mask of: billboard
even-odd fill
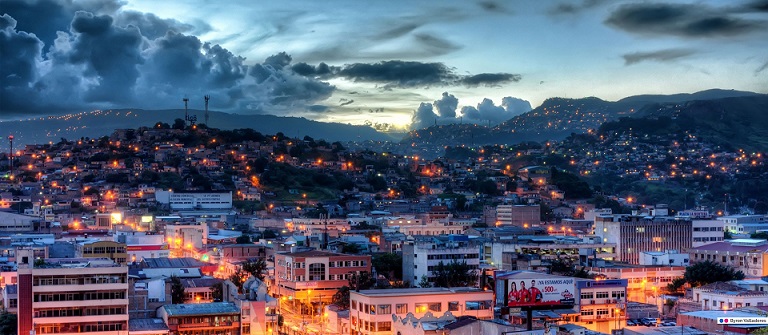
[[[576,282],[575,278],[563,277],[551,277],[543,275],[534,277],[524,276],[530,278],[516,278],[513,276],[497,279],[497,289],[496,293],[498,297],[503,299],[502,303],[506,303],[506,306],[513,307],[560,305],[573,305],[575,302]]]

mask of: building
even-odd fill
[[[177,222],[179,223],[165,225],[165,237],[172,254],[178,257],[184,254],[184,250],[202,249],[207,245],[208,241],[209,228],[207,224],[196,222]]]
[[[350,284],[348,281],[352,273],[371,272],[371,255],[351,255],[313,250],[311,251],[279,253],[275,254],[275,268],[276,274],[275,283],[278,295],[309,302],[330,302],[333,296],[340,287]]]
[[[167,243],[163,235],[159,234],[148,234],[145,232],[140,232],[133,231],[129,232],[117,232],[114,238],[118,242],[125,243],[128,261],[132,263],[140,262],[143,258],[166,258],[170,256],[169,243]]]
[[[75,257],[82,258],[109,258],[121,265],[125,265],[128,260],[128,255],[126,251],[126,244],[112,241],[92,240],[86,240],[84,241],[79,241],[75,246]]]
[[[156,318],[131,318],[129,321],[129,335],[165,335],[169,334],[169,330],[167,326],[162,319]]]
[[[682,266],[643,266],[631,265],[609,264],[609,265],[598,267],[588,267],[585,270],[602,278],[613,279],[622,279],[627,280],[627,301],[655,304],[661,293],[659,289],[665,287],[677,278],[682,278],[686,268]]]
[[[722,220],[692,220],[693,231],[692,235],[693,239],[692,247],[697,247],[702,245],[716,242],[720,242],[724,240],[724,230],[725,222]]]
[[[768,306],[768,292],[762,291],[752,291],[733,284],[721,282],[715,282],[692,289],[691,299],[699,305],[701,310],[731,310],[744,307],[757,306]]]
[[[33,231],[35,226],[35,222],[39,223],[41,221],[39,217],[30,216],[4,212],[0,212],[0,231],[5,232],[17,232],[15,233],[24,232],[28,232]],[[0,208],[3,207],[0,203]]]
[[[681,253],[675,250],[666,250],[664,251],[649,251],[641,252],[639,264],[645,266],[678,266],[687,267],[690,262],[688,253]]]
[[[493,292],[470,288],[409,288],[407,289],[363,290],[356,292],[350,292],[350,322],[351,334],[384,335],[391,335],[393,331],[393,316],[402,318],[410,314],[414,317],[421,318],[429,314],[436,317],[442,316],[449,312],[454,316],[473,316],[479,319],[493,319]]]
[[[18,285],[12,284],[14,285],[5,285],[2,289],[2,309],[10,313],[17,314],[18,312]]]
[[[683,218],[659,217],[624,215],[612,215],[610,216],[600,216],[596,217],[594,226],[596,235],[601,237],[604,243],[615,243],[617,247],[617,261],[633,264],[639,264],[640,252],[649,251],[678,250],[688,250],[692,244],[692,223],[689,219]]]
[[[503,270],[514,270],[514,264],[505,262],[503,257],[504,253],[533,254],[539,255],[542,260],[549,260],[567,258],[579,263],[585,263],[596,258],[603,260],[613,260],[616,256],[615,252],[616,244],[603,243],[597,238],[580,238],[571,236],[535,235],[516,235],[517,239],[490,241],[483,244],[483,258],[486,263]]]
[[[496,208],[496,226],[503,226],[512,225],[522,227],[531,227],[535,225],[539,225],[541,216],[540,210],[540,206],[538,205],[498,205]]]
[[[729,334],[724,332],[726,325],[722,324],[718,324],[718,319],[726,317],[735,317],[750,318],[763,317],[759,314],[746,311],[705,310],[707,311],[696,311],[677,314],[677,324],[678,334],[681,326],[693,327],[697,330],[711,334]],[[764,327],[762,324],[760,327]]]
[[[433,272],[436,266],[441,263],[447,265],[454,261],[459,263],[464,262],[472,269],[479,269],[480,259],[480,248],[471,246],[468,237],[464,235],[448,235],[446,236],[441,236],[417,239],[418,240],[405,242],[402,247],[403,265],[403,277],[404,281],[409,281],[414,284],[420,281],[422,277],[426,277],[430,283],[434,283],[434,276]]]
[[[158,317],[163,319],[171,334],[178,335],[204,335],[208,334],[227,335],[240,335],[240,311],[234,303],[226,302],[215,302],[213,303],[189,304],[177,304],[165,305],[158,310]]]
[[[232,208],[232,192],[184,192],[162,191],[157,191],[155,194],[156,201],[161,204],[168,205],[172,210],[227,209]]]
[[[128,331],[128,290],[127,267],[119,265],[108,259],[80,259],[76,258],[43,260],[34,258],[30,250],[22,248],[17,251],[18,261],[18,334],[29,334],[32,329],[38,334],[84,333],[97,332],[105,335],[109,334],[117,335]]]
[[[712,243],[689,249],[689,258],[692,263],[700,262],[709,260],[724,265],[729,266],[741,271],[748,277],[768,276],[768,241],[760,239],[734,239],[734,240]]]

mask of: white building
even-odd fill
[[[38,334],[53,334],[96,333],[106,335],[115,335],[127,333],[128,328],[128,267],[118,265],[109,259],[78,259],[74,258],[37,260],[33,257],[32,249],[19,249],[17,253],[18,261],[18,296],[19,300],[18,319],[18,334],[28,334],[33,330]]]
[[[493,292],[469,288],[410,288],[408,289],[364,290],[357,292],[350,292],[350,326],[352,334],[385,335],[391,335],[393,331],[393,315],[402,318],[411,313],[415,318],[420,318],[428,314],[438,317],[442,316],[449,312],[455,317],[466,315],[473,316],[479,319],[493,319]]]
[[[480,262],[480,247],[470,247],[468,237],[463,235],[449,235],[414,241],[410,241],[403,244],[402,248],[403,262],[403,279],[414,284],[418,283],[425,275],[430,283],[434,282],[433,270],[440,263],[447,265],[454,261],[461,263],[464,262],[472,269],[478,269]]]
[[[212,209],[228,209],[232,208],[232,192],[184,192],[162,191],[157,191],[155,194],[156,201],[162,204],[169,205],[172,210]]]
[[[184,223],[170,224],[166,225],[166,231],[165,235],[166,241],[169,245],[171,250],[179,251],[185,249],[189,249],[193,248],[200,249],[207,244],[209,228],[205,223],[198,223]]]
[[[724,229],[734,234],[749,234],[753,233],[757,230],[764,229],[768,229],[768,218],[764,215],[730,215],[717,218],[717,220],[720,220],[724,222]]]
[[[692,235],[693,239],[692,247],[697,247],[709,243],[720,242],[724,240],[724,228],[726,224],[724,220],[693,220],[692,223],[693,227],[693,231]]]
[[[717,282],[697,287],[692,289],[692,298],[695,302],[700,303],[701,310],[730,310],[736,308],[755,306],[768,306],[768,292],[760,291],[751,291],[729,283]]]
[[[664,251],[648,251],[640,253],[640,261],[639,265],[648,266],[680,266],[687,267],[690,262],[688,253],[681,253],[675,250],[668,250]]]

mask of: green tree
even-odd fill
[[[425,288],[432,287],[432,285],[429,281],[427,276],[425,275],[423,275],[420,279],[418,286],[421,288]]]
[[[733,237],[731,232],[727,230],[724,230],[724,239],[727,240],[732,239]]]
[[[470,287],[477,286],[478,276],[477,272],[469,265],[465,262],[458,262],[454,260],[450,263],[446,264],[440,261],[433,271],[434,277],[434,287]]]
[[[402,267],[403,261],[402,256],[395,253],[383,253],[377,255],[373,257],[372,262],[372,266],[376,269],[377,273],[381,274],[391,280],[397,280],[402,279]]]
[[[211,291],[211,295],[214,302],[218,302],[223,301],[223,282],[218,282],[214,284],[213,284],[210,289]]]
[[[341,252],[341,253],[348,254],[358,254],[362,251],[361,247],[357,244],[353,243],[347,243],[342,247]]]
[[[349,309],[350,301],[350,287],[345,285],[338,289],[332,298],[332,303],[339,307],[341,310],[345,310]]]
[[[185,289],[179,277],[173,275],[170,280],[171,282],[171,296],[172,304],[183,304],[185,299]]]
[[[247,244],[251,243],[251,239],[249,235],[244,234],[238,237],[237,236],[236,243],[239,244]]]
[[[768,232],[762,231],[763,232],[754,233],[750,235],[751,238],[756,239],[767,239],[768,241]]]
[[[242,267],[244,271],[257,278],[262,281],[264,281],[266,270],[267,272],[267,266],[266,262],[263,258],[254,259],[243,263]]]
[[[375,277],[373,278],[372,274],[366,271],[364,271],[357,273],[349,273],[351,274],[348,280],[348,285],[351,289],[356,290],[364,290],[371,289],[376,283]]]
[[[186,125],[186,123],[183,119],[177,118],[176,120],[175,118],[173,125],[172,124],[172,129],[176,129],[181,130],[185,129]]]
[[[243,292],[243,286],[249,274],[242,269],[243,268],[238,268],[236,272],[231,275],[228,279],[236,286],[238,290],[238,294],[242,294]]]
[[[667,290],[670,292],[677,292],[684,286],[686,282],[684,278],[677,278],[667,285]]]
[[[715,282],[723,282],[733,280],[740,280],[745,278],[743,271],[737,271],[730,267],[719,264],[708,260],[703,262],[699,262],[687,267],[684,274],[685,281],[693,287],[696,287]]]
[[[3,311],[0,315],[0,334],[17,335],[17,321],[18,323],[17,315],[6,311]]]

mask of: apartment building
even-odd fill
[[[240,335],[240,311],[235,304],[228,302],[215,302],[211,303],[189,304],[176,304],[166,305],[160,308],[157,313],[159,318],[162,318],[168,327],[171,334],[178,335],[207,335],[211,334],[220,335]]]
[[[721,220],[692,220],[692,234],[693,240],[692,247],[697,247],[702,245],[716,242],[720,242],[724,240],[724,233],[725,221]]]
[[[753,277],[768,276],[768,241],[761,239],[735,239],[726,241],[713,243],[689,249],[690,261],[693,263],[705,261],[709,260],[724,265],[729,266],[741,271],[748,277]]]
[[[126,251],[126,244],[113,241],[105,241],[95,239],[80,241],[75,245],[75,257],[82,258],[109,258],[121,265],[125,265],[128,260],[128,255]]]
[[[664,288],[674,280],[683,277],[685,270],[685,266],[670,266],[666,265],[654,266],[628,265],[618,264],[611,264],[606,266],[596,267],[588,267],[585,270],[602,278],[613,279],[622,279],[627,281],[627,301],[646,303],[653,303],[657,297],[661,294],[660,289]]]
[[[18,264],[18,334],[29,334],[32,329],[37,334],[91,333],[96,332],[105,335],[115,335],[127,333],[128,328],[128,292],[127,267],[120,265],[109,259],[84,258],[38,259],[34,258],[32,250],[21,248],[17,250]]]
[[[496,208],[496,226],[508,226],[510,225],[522,227],[531,227],[535,225],[539,225],[541,221],[540,206],[538,205],[498,205]]]
[[[232,208],[232,192],[184,192],[162,191],[157,191],[155,194],[156,201],[161,204],[169,205],[172,210],[214,209],[228,209]]]
[[[759,306],[768,306],[768,292],[760,291],[754,291],[746,289],[730,283],[722,282],[715,282],[691,289],[691,298],[685,299],[681,302],[694,302],[697,308],[693,310],[731,310],[744,307]]]
[[[596,235],[601,237],[604,243],[615,243],[617,247],[617,261],[633,264],[639,264],[640,252],[651,251],[676,250],[686,250],[692,247],[692,223],[690,219],[682,218],[624,215],[596,216],[594,226]]]
[[[449,235],[445,236],[422,237],[415,240],[405,242],[402,247],[403,265],[403,279],[412,283],[416,283],[420,281],[422,277],[426,277],[430,283],[434,283],[434,276],[433,271],[437,265],[441,262],[446,265],[452,262],[464,262],[473,269],[478,269],[480,262],[480,247],[472,246],[467,236],[463,235]]]
[[[450,312],[454,316],[473,316],[479,319],[493,319],[493,291],[487,291],[471,288],[409,288],[407,289],[370,290],[362,290],[358,292],[350,292],[350,334],[384,335],[391,335],[393,327],[393,315],[402,318],[411,313],[415,318],[420,318],[428,314],[438,317]]]
[[[276,274],[275,283],[278,295],[290,297],[309,302],[330,302],[339,287],[350,284],[348,281],[352,273],[371,272],[371,255],[349,255],[315,250],[311,251],[279,253],[275,254],[275,268]]]

